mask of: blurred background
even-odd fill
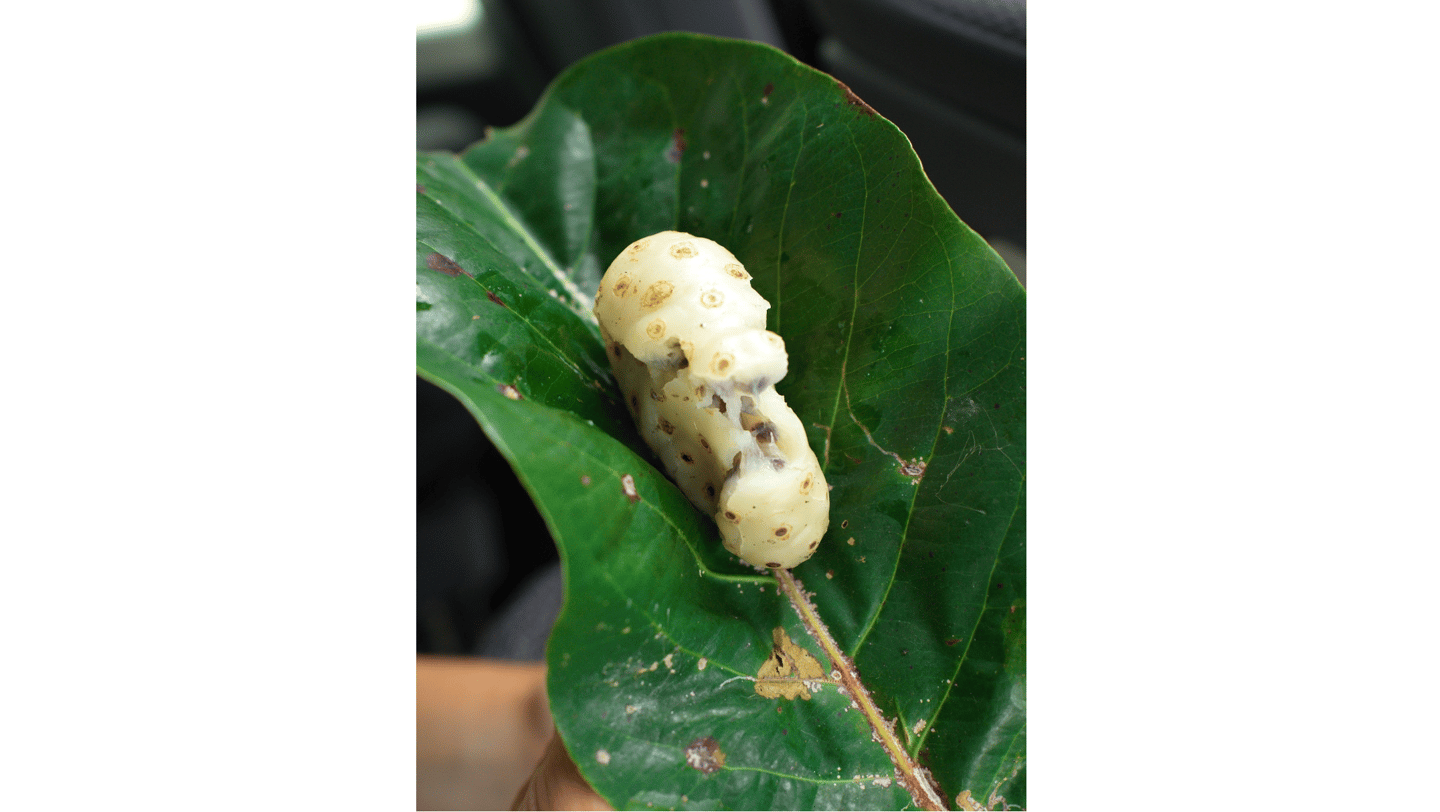
[[[839,79],[908,135],[933,183],[960,217],[994,246],[1025,282],[1025,0],[464,0],[419,0],[417,28],[417,148],[458,151],[483,137],[486,128],[512,125],[531,109],[549,82],[570,64],[605,47],[658,32],[680,30],[768,43]],[[542,660],[545,637],[559,607],[560,588],[556,548],[526,493],[470,415],[450,396],[417,378],[417,654],[468,655],[519,661]]]

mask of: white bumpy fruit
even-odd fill
[[[755,566],[788,569],[810,558],[829,525],[828,487],[800,420],[772,386],[787,373],[788,359],[781,337],[764,329],[769,303],[750,286],[750,276],[732,253],[711,240],[668,230],[639,240],[627,247],[608,268],[595,299],[595,312],[615,376],[642,435],[691,502],[716,520],[726,549]]]

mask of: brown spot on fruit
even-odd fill
[[[716,496],[716,490],[713,483],[707,483],[704,490],[708,499],[713,502]]]
[[[724,271],[733,277],[743,280],[747,280],[751,279],[751,275],[746,272],[742,266],[735,263],[724,265]]]
[[[706,438],[702,435],[697,435],[700,445],[707,450],[712,449]]]
[[[740,520],[738,515],[732,511],[726,510],[723,515],[726,519],[730,521],[738,524]]]
[[[818,547],[819,539],[814,540],[809,546],[809,550],[814,550]]]
[[[727,353],[719,353],[713,359],[711,365],[711,371],[718,375],[723,375],[730,367],[734,362],[734,357]]]
[[[681,453],[681,458],[685,463],[693,465],[695,462],[694,458],[690,454],[686,453]]]
[[[653,309],[663,303],[673,292],[673,286],[670,282],[662,280],[654,283],[647,289],[640,303],[644,309]]]
[[[462,274],[468,277],[474,278],[456,263],[447,257],[437,252],[433,252],[426,257],[426,264],[428,268],[445,274],[452,277],[457,277]]]
[[[673,244],[669,250],[670,255],[676,259],[689,259],[698,256],[698,252],[693,243],[687,240],[683,240]]]
[[[664,337],[666,328],[664,320],[659,319],[655,319],[647,325],[646,334],[650,339],[658,341]]]
[[[650,238],[646,237],[636,241],[629,246],[627,250],[633,259],[647,248],[650,242]]]
[[[715,289],[703,291],[700,297],[700,301],[703,307],[714,309],[721,307],[724,303],[724,296],[722,292]]]
[[[800,492],[803,494],[808,494],[813,484],[813,474],[807,474],[800,485]]]
[[[633,411],[637,414],[639,413],[638,394],[636,393],[631,393],[630,398],[630,404]]]
[[[663,392],[655,389],[650,389],[650,395],[651,399],[656,402],[663,402],[667,399]]]
[[[622,298],[630,293],[634,291],[634,283],[629,275],[623,275],[612,285],[612,292],[618,298]]]
[[[782,566],[778,563],[767,563],[766,566],[773,569],[777,569]]]
[[[725,401],[716,394],[712,396],[710,408],[717,408],[721,414],[725,414],[727,410]],[[696,394],[700,394],[699,389]]]
[[[726,756],[716,740],[709,735],[692,741],[685,749],[685,756],[687,765],[707,775],[715,773],[725,765]]]
[[[675,428],[669,421],[662,417],[659,420],[658,427],[662,432],[668,435],[673,435]]]
[[[791,530],[790,525],[781,525],[774,530],[774,535],[778,538],[786,538]]]

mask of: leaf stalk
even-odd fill
[[[928,810],[946,810],[947,806],[926,769],[911,758],[896,735],[893,722],[886,720],[860,679],[853,661],[842,652],[799,582],[788,569],[774,569],[774,575],[810,635],[826,654],[845,689],[861,711],[870,727],[896,767],[898,778],[918,807]]]

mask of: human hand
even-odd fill
[[[552,726],[552,735],[544,754],[529,778],[512,801],[511,808],[517,810],[612,810],[611,806],[586,782]]]

